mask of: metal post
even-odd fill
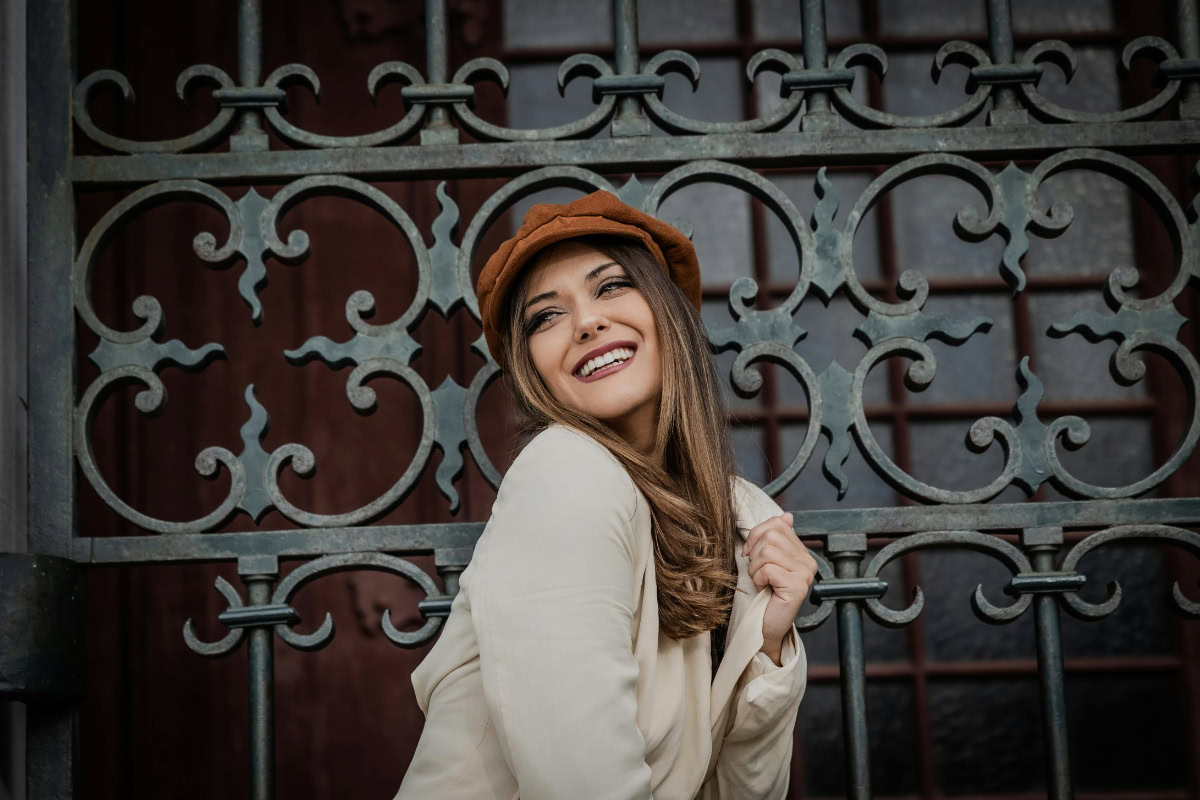
[[[1047,788],[1049,800],[1070,800],[1074,797],[1070,771],[1062,651],[1057,597],[1055,593],[1038,593],[1034,598],[1038,669],[1043,710],[1043,720],[1046,755]],[[1030,555],[1031,564],[1036,572],[1052,572],[1056,569],[1055,557],[1063,538],[1062,527],[1049,528],[1031,528],[1022,532],[1022,544]]]
[[[994,65],[1013,64],[1014,56],[1011,10],[1009,0],[987,0],[988,32],[992,61]],[[1012,125],[1028,123],[1028,113],[1018,102],[1016,91],[1012,86],[1000,84],[993,88],[992,97],[993,106],[988,116],[988,125]]]
[[[427,81],[430,86],[440,86],[447,83],[448,65],[448,36],[445,0],[426,0],[425,7]],[[448,109],[443,105],[431,103],[427,111],[426,119],[420,134],[421,144],[459,144],[458,130],[451,121]]]
[[[865,653],[863,637],[862,612],[859,599],[843,599],[837,601],[837,608],[841,697],[846,760],[847,798],[854,800],[868,800],[872,797],[870,785],[869,740],[865,684]],[[840,579],[852,579],[860,577],[860,564],[867,547],[866,534],[853,533],[849,534],[830,534],[828,538],[828,553],[834,564],[836,577]]]
[[[828,67],[827,40],[824,0],[803,0],[801,7],[803,50],[805,70],[824,70]],[[824,89],[810,89],[805,92],[806,111],[801,124],[801,129],[807,131],[832,129],[837,127],[837,116],[831,109],[829,91]]]
[[[1176,19],[1177,41],[1181,58],[1186,61],[1194,61],[1200,59],[1200,16],[1198,16],[1196,0],[1176,0]],[[1181,119],[1200,119],[1200,87],[1195,80],[1183,79],[1180,93],[1179,115]]]
[[[274,635],[273,625],[258,625],[249,628],[248,635],[250,761],[251,800],[274,800],[275,792],[274,679],[273,659]],[[239,559],[238,570],[247,586],[248,607],[270,605],[271,586],[278,575],[278,560],[273,556],[251,556]]]
[[[27,362],[26,183],[25,172],[27,156],[25,82],[25,37],[26,1],[13,0],[0,7],[0,61],[3,65],[0,89],[0,168],[8,177],[0,188],[0,263],[6,266],[0,269],[0,552],[25,552],[27,535],[27,418],[24,401],[27,396]],[[0,700],[0,796],[18,800],[25,799],[26,706],[18,700]]]
[[[613,0],[612,10],[613,20],[615,68],[619,76],[630,76],[639,74],[640,68],[637,15],[637,0]],[[644,136],[650,134],[649,120],[642,113],[640,96],[624,94],[617,99],[617,111],[611,126],[612,136]]]
[[[27,5],[27,42],[28,240],[28,427],[28,552],[69,558],[76,525],[71,421],[75,398],[75,318],[70,275],[75,251],[73,190],[69,177],[71,150],[71,101],[75,79],[71,0],[43,0]],[[70,698],[50,698],[27,703],[26,797],[30,800],[64,800],[75,796],[78,770],[77,701]]]
[[[261,83],[262,53],[262,21],[261,0],[240,0],[238,18],[238,72],[239,86],[244,89],[260,87]],[[231,138],[230,147],[233,152],[263,151],[268,149],[268,140],[262,126],[262,111],[258,108],[240,108],[237,113],[237,131]]]

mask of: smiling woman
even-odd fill
[[[794,721],[806,683],[806,659],[793,620],[812,583],[817,565],[792,530],[792,520],[763,491],[735,473],[722,394],[699,312],[699,268],[692,245],[678,230],[600,190],[566,205],[534,205],[516,234],[492,255],[478,280],[479,305],[489,348],[503,368],[531,439],[506,474],[439,641],[411,678],[427,724],[397,798],[460,798],[783,798],[788,790]]]
[[[517,346],[513,365],[525,362],[525,350],[539,378],[557,403],[606,423],[638,450],[649,452],[654,446],[662,384],[659,344],[654,314],[641,288],[659,277],[658,290],[675,289],[649,254],[616,238],[591,236],[562,241],[541,251],[513,291],[509,307],[509,340]],[[522,386],[516,397],[536,395],[537,388]],[[620,380],[604,380],[620,374]]]

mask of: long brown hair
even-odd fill
[[[634,286],[641,291],[654,315],[661,356],[662,392],[655,442],[650,455],[637,450],[603,422],[566,406],[554,398],[535,369],[519,315],[528,294],[529,264],[514,284],[505,302],[506,327],[501,332],[511,390],[526,432],[531,434],[555,422],[584,432],[603,444],[618,459],[647,500],[651,511],[660,631],[676,641],[716,629],[722,645],[737,580],[734,549],[739,539],[731,490],[735,467],[728,429],[728,415],[707,336],[699,314],[647,249],[634,239],[594,234],[570,239],[589,244],[622,265]]]

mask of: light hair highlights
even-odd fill
[[[651,511],[660,631],[676,641],[714,630],[714,662],[722,646],[738,576],[733,552],[739,541],[731,489],[735,466],[728,430],[728,416],[717,372],[709,356],[711,348],[698,312],[642,243],[622,237],[596,234],[576,237],[569,241],[588,243],[622,265],[634,286],[641,291],[654,315],[661,355],[662,391],[658,425],[652,453],[646,454],[631,446],[603,421],[564,405],[551,394],[535,369],[519,313],[528,295],[529,266],[518,277],[506,299],[501,336],[509,384],[526,433],[535,433],[555,422],[584,432],[603,444],[618,459],[647,500]]]

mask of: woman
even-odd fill
[[[622,202],[610,192],[598,191],[564,205],[539,204],[530,209],[519,231],[493,254],[478,278],[477,291],[487,344],[509,378],[518,406],[537,432],[507,471],[440,638],[411,678],[427,723],[396,800],[447,798],[559,799],[783,798],[788,790],[794,721],[806,682],[806,660],[793,621],[816,573],[816,564],[792,530],[792,520],[761,489],[735,475],[720,387],[699,313],[700,279],[694,248],[678,230]]]

